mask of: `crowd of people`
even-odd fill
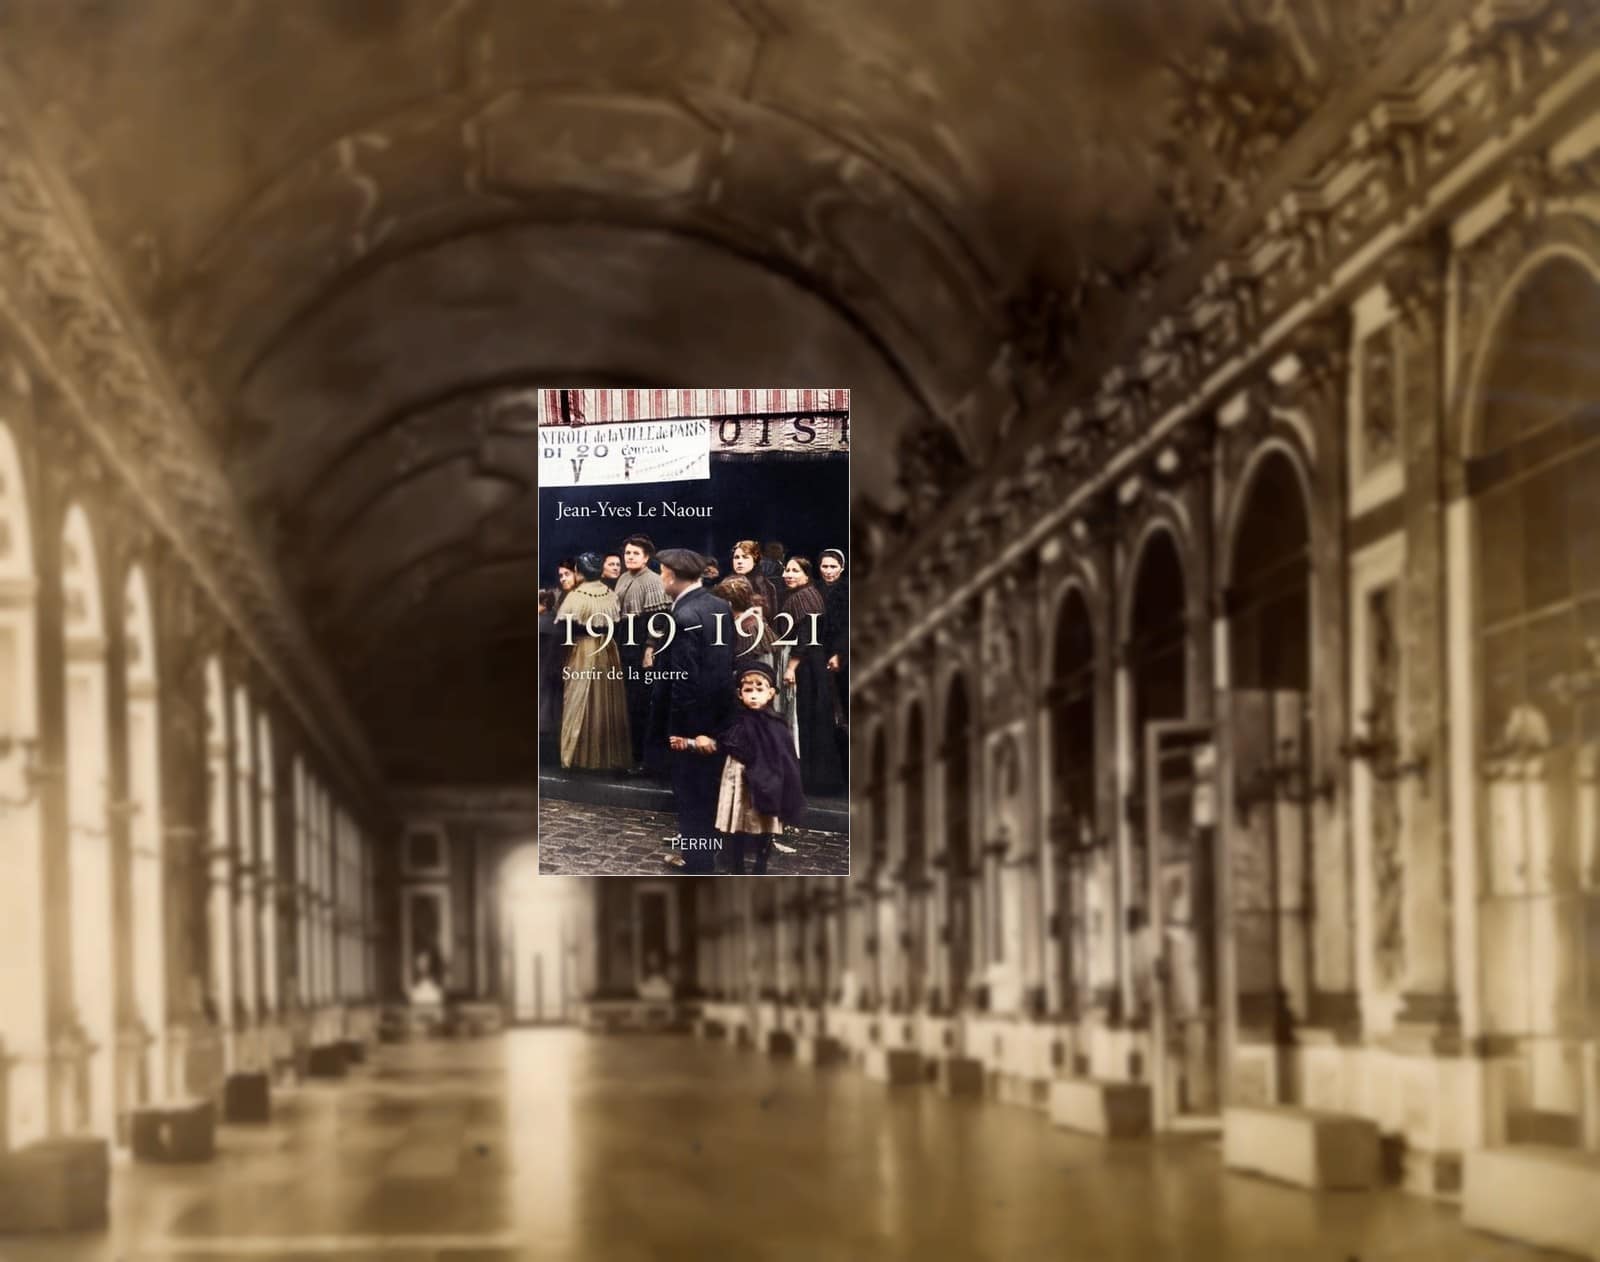
[[[611,552],[587,551],[558,562],[556,587],[540,591],[540,760],[566,769],[670,778],[679,828],[663,857],[670,866],[689,873],[721,870],[765,872],[771,849],[805,810],[805,796],[842,795],[847,791],[849,643],[847,558],[841,549],[824,549],[816,559],[787,555],[781,543],[743,540],[734,545],[726,578],[716,561],[687,548],[656,549],[651,539],[636,533]]]

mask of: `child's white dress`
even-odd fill
[[[755,807],[743,764],[729,756],[725,761],[720,785],[715,827],[722,832],[782,836],[784,826],[776,816],[763,815]]]

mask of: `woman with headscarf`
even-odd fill
[[[780,595],[772,580],[760,569],[761,551],[760,544],[753,540],[742,540],[733,545],[731,565],[734,576],[745,579],[750,585],[754,594],[762,597],[765,603],[763,614],[766,620],[770,622],[780,610]]]
[[[562,767],[598,770],[625,769],[632,763],[626,699],[615,636],[619,613],[616,595],[603,583],[603,557],[587,551],[574,561],[579,581],[560,604],[557,617],[562,629],[561,645],[572,643],[566,657],[563,708],[561,721],[560,758]]]
[[[578,586],[579,578],[576,559],[567,556],[557,562],[557,609],[559,609],[573,590]]]
[[[824,605],[823,634],[826,667],[834,680],[839,720],[837,731],[842,766],[848,768],[849,664],[849,589],[845,553],[838,548],[827,548],[819,554],[817,568],[823,580]]]
[[[831,793],[844,789],[845,777],[837,734],[837,699],[832,675],[828,670],[824,636],[826,603],[813,582],[813,566],[805,557],[790,557],[782,573],[788,593],[784,603],[784,613],[793,617],[793,627],[784,638],[795,641],[785,668],[784,685],[794,699],[794,712],[803,780],[807,793]]]
[[[776,680],[775,644],[776,634],[764,611],[758,619],[754,606],[754,594],[749,579],[735,575],[724,580],[715,586],[712,593],[728,602],[733,614],[732,624],[728,636],[734,648],[734,668],[736,676],[753,663],[761,663],[773,670]]]

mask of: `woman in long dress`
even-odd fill
[[[631,746],[620,656],[614,638],[620,611],[616,596],[602,581],[603,557],[587,551],[575,561],[580,582],[567,594],[558,611],[563,646],[570,639],[572,647],[567,650],[559,758],[563,767],[594,770],[625,769],[631,765]]]
[[[845,777],[837,737],[837,699],[832,675],[827,668],[827,653],[823,633],[825,601],[814,585],[812,564],[804,557],[791,557],[785,565],[782,576],[788,593],[782,610],[795,619],[788,637],[799,642],[791,650],[784,677],[785,687],[793,697],[803,784],[807,793],[826,794],[844,789]]]

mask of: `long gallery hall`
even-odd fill
[[[193,1259],[1505,1259],[1600,1256],[1600,0],[295,0],[15,0],[0,7],[0,1249],[3,1262]],[[536,394],[562,387],[848,387],[852,405],[850,875],[594,878],[538,876]]]

